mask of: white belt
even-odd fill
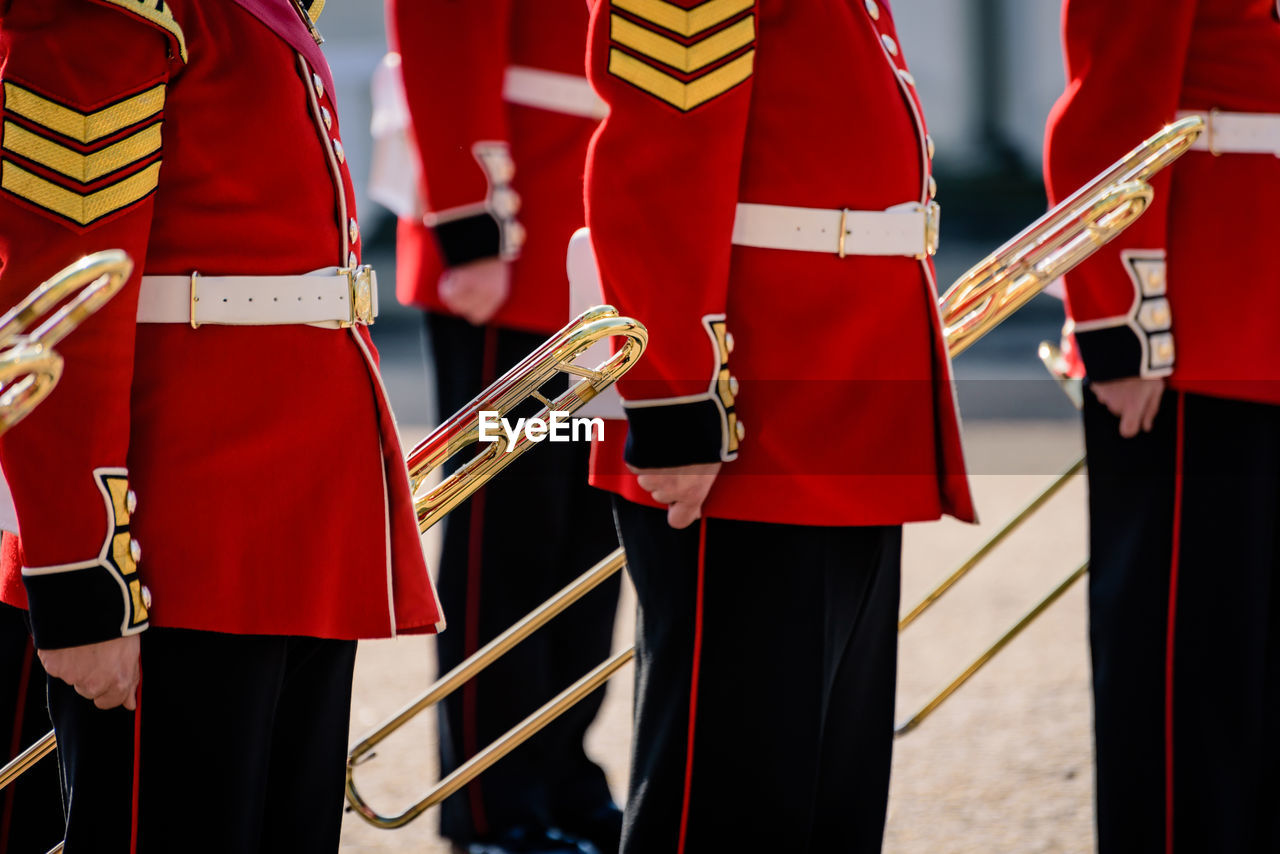
[[[138,323],[189,323],[194,329],[206,324],[229,325],[271,325],[304,324],[333,328],[372,323],[377,314],[376,274],[369,265],[353,269],[329,268],[309,274],[292,276],[204,276],[194,273],[189,276],[142,276],[137,316]]]
[[[596,95],[585,77],[522,66],[509,66],[505,72],[503,98],[509,103],[573,115],[600,119],[609,112],[606,103]]]
[[[1205,120],[1206,128],[1191,146],[1193,150],[1209,151],[1215,154],[1232,153],[1265,153],[1280,157],[1280,114],[1228,112],[1213,110],[1209,111],[1179,111],[1176,117],[1199,116]]]
[[[839,256],[857,255],[925,257],[937,251],[940,208],[935,201],[925,204],[912,202],[894,206],[883,211],[861,211],[811,208],[743,203],[737,205],[732,242],[742,246],[835,254]]]

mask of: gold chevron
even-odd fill
[[[708,0],[691,9],[686,9],[664,0],[613,0],[612,7],[626,11],[682,36],[688,37],[721,23],[739,13],[754,6],[754,0]]]
[[[156,115],[163,109],[165,97],[165,84],[160,84],[124,100],[91,113],[83,113],[60,103],[50,100],[13,83],[4,82],[5,109],[9,112],[24,117],[68,138],[87,144]]]
[[[160,164],[156,162],[139,172],[92,193],[82,194],[64,188],[26,170],[9,161],[4,161],[0,176],[0,187],[18,196],[65,217],[81,225],[85,225],[137,202],[157,187]]]
[[[82,183],[88,183],[157,152],[161,147],[161,123],[157,122],[99,151],[84,154],[47,139],[7,120],[3,126],[3,148]]]
[[[754,49],[715,70],[687,83],[614,48],[610,53],[610,72],[684,111],[688,111],[707,101],[720,95],[750,77],[753,71]]]
[[[187,48],[182,28],[177,22],[165,0],[104,0],[106,2],[128,11],[146,20],[169,33],[175,40],[178,46],[182,60],[186,62],[188,58]]]
[[[710,64],[753,42],[755,38],[754,15],[750,16],[692,45],[687,46],[638,25],[618,15],[612,15],[611,20],[611,37],[616,43],[631,48],[644,55],[683,72],[691,72]]]

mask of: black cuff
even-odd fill
[[[146,618],[134,621],[135,610],[131,605],[128,590],[122,590],[118,573],[104,562],[84,568],[22,576],[28,597],[32,630],[36,647],[40,649],[56,649],[104,641],[141,631],[148,626]]]
[[[1162,331],[1149,334],[1135,330],[1132,326],[1126,324],[1075,332],[1075,339],[1089,379],[1097,382],[1132,377],[1150,377],[1165,376],[1171,372],[1173,363],[1173,338],[1170,332]]]
[[[715,400],[709,399],[677,404],[633,407],[626,408],[629,427],[624,453],[625,462],[640,468],[662,468],[720,461],[724,459],[725,418]]]
[[[1143,361],[1141,341],[1128,324],[1104,328],[1075,333],[1075,338],[1089,378],[1094,381],[1104,381],[1140,375]]]
[[[502,246],[501,230],[497,219],[487,211],[455,219],[436,223],[432,229],[446,267],[454,267],[475,261],[500,257]]]

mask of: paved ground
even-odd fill
[[[885,851],[900,854],[947,852],[1087,852],[1092,850],[1090,725],[1082,583],[914,732],[897,741]],[[1083,488],[1077,483],[1067,489],[1032,523],[902,637],[899,689],[899,719],[911,713],[1084,558]],[[945,522],[909,528],[904,561],[904,604],[910,604],[1050,479],[1049,473],[1065,468],[1080,450],[1078,432],[1071,421],[981,421],[968,425],[970,462],[980,472],[973,483],[984,520],[980,528]],[[358,659],[352,737],[392,712],[431,679],[429,640],[406,639],[365,644]],[[358,776],[378,806],[402,808],[434,777],[431,725],[426,720],[391,743]],[[618,799],[624,799],[631,687],[628,675],[613,681],[603,713],[591,735],[590,751],[608,768]],[[431,813],[397,832],[375,830],[350,813],[344,827],[343,852],[447,852],[434,836],[435,818]],[[617,645],[630,641],[632,600],[622,603]]]

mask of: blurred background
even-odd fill
[[[916,732],[897,742],[885,851],[891,854],[1093,851],[1091,729],[1082,583]],[[1064,82],[1059,35],[1060,0],[895,0],[890,4],[935,138],[944,232],[936,264],[944,286],[1044,211],[1045,199],[1040,175],[1043,124]],[[983,526],[966,526],[947,521],[910,527],[904,555],[903,603],[909,605],[971,552],[987,534],[1079,455],[1081,444],[1075,412],[1038,362],[1036,345],[1057,338],[1063,315],[1059,301],[1043,295],[956,362],[969,461]],[[987,565],[902,638],[898,719],[912,712],[1086,556],[1083,487],[1077,481]],[[370,78],[386,46],[381,4],[371,0],[330,0],[320,23],[337,84],[344,143],[360,196],[366,260],[379,270],[382,314],[372,330],[407,446],[438,422],[431,406],[420,313],[395,304],[394,219],[361,192],[369,171]],[[429,640],[409,638],[361,644],[351,725],[353,739],[400,707],[434,676]],[[434,779],[434,727],[422,719],[358,773],[371,799],[381,808],[405,807]],[[630,675],[614,680],[589,745],[607,768],[618,801],[625,798],[631,695]],[[375,830],[350,813],[344,823],[343,852],[448,853],[435,834],[436,818],[431,813],[398,832]],[[629,644],[634,600],[623,596],[616,645]],[[857,110],[852,102],[832,102],[832,110]],[[744,816],[766,805],[746,804]],[[745,647],[764,639],[743,637]]]

